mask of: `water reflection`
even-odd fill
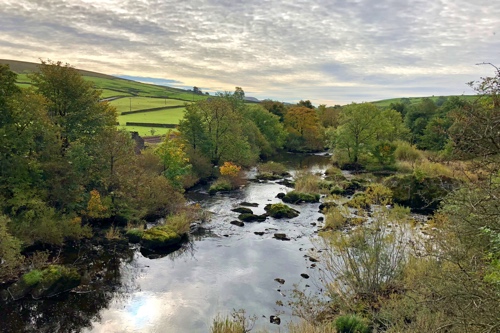
[[[225,314],[234,309],[244,308],[248,314],[257,315],[256,329],[265,328],[274,331],[276,326],[269,324],[269,316],[281,313],[282,323],[291,319],[290,309],[285,306],[278,306],[277,301],[287,304],[288,291],[297,283],[303,289],[309,281],[301,277],[302,272],[314,276],[314,271],[305,255],[312,246],[310,238],[318,229],[310,224],[322,216],[318,211],[318,204],[291,205],[302,212],[299,217],[288,220],[276,220],[269,217],[265,222],[246,223],[244,227],[232,226],[229,221],[237,219],[238,213],[230,211],[244,201],[256,203],[258,207],[249,207],[257,214],[263,214],[266,203],[280,202],[276,194],[290,189],[274,182],[262,183],[250,183],[240,191],[209,197],[202,188],[188,195],[213,213],[213,220],[187,244],[173,252],[152,256],[142,252],[139,248],[120,245],[91,246],[76,250],[65,259],[69,262],[85,268],[85,288],[80,288],[79,293],[71,293],[48,299],[38,300],[24,299],[16,302],[0,303],[0,330],[7,332],[208,332],[212,319],[219,313]],[[306,167],[316,172],[324,170],[329,161],[327,157],[312,155],[304,157],[288,155],[285,164],[300,169]],[[280,241],[273,238],[275,232],[286,233],[292,241]],[[276,277],[286,280],[284,285],[275,282]]]

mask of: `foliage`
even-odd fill
[[[210,333],[246,333],[252,330],[256,320],[256,316],[247,317],[245,310],[242,309],[238,310],[233,310],[230,316],[223,317],[219,315],[214,318],[210,329]]]
[[[342,315],[344,316],[337,317],[334,324],[336,329],[338,333],[369,333],[370,330],[364,319],[361,318],[356,315]]]
[[[191,170],[191,166],[189,163],[189,159],[184,149],[184,145],[178,137],[176,133],[168,133],[162,143],[155,148],[155,152],[160,158],[163,163],[163,174],[170,182],[174,187],[180,190],[182,189],[182,184],[183,176],[187,175]]]
[[[241,167],[236,165],[233,163],[226,161],[219,169],[222,176],[234,177],[238,176],[239,173],[241,169]]]
[[[394,163],[395,161],[395,157],[396,145],[395,145],[390,142],[385,141],[381,141],[373,147],[372,152],[373,155],[381,165],[389,165]]]
[[[283,164],[272,161],[271,161],[257,165],[257,169],[260,174],[268,174],[280,176],[283,176],[288,174],[288,170]]]
[[[299,151],[314,151],[324,149],[323,135],[318,116],[315,110],[304,106],[297,106],[295,107],[291,107],[287,112],[284,119],[285,128],[289,133],[289,137],[286,145],[288,149]]]
[[[294,175],[295,183],[295,187],[294,185],[295,190],[299,192],[310,193],[317,193],[321,192],[320,184],[321,180],[319,176],[307,171],[299,171]]]
[[[98,191],[94,189],[90,193],[90,197],[88,202],[87,205],[86,215],[91,218],[102,218],[109,217],[108,208],[109,207],[104,206],[102,203],[100,195]]]
[[[7,217],[3,215],[0,215],[0,240],[1,238],[0,247],[0,282],[4,281],[5,279],[9,279],[16,275],[22,266],[23,262],[23,258],[20,253],[21,247],[21,242],[10,234],[7,229],[7,225],[9,221]]]
[[[416,147],[405,141],[398,141],[394,144],[396,144],[396,149],[394,153],[395,157],[398,161],[407,161],[413,164],[418,161],[422,160],[423,159],[423,155],[422,154]]]
[[[222,178],[217,180],[210,186],[209,190],[209,194],[213,195],[214,194],[218,192],[225,191],[229,191],[233,189],[231,182],[227,179]]]
[[[319,241],[319,247],[326,249],[322,254],[321,262],[323,275],[323,284],[328,291],[328,295],[344,309],[352,311],[359,310],[359,306],[368,308],[372,307],[378,302],[380,297],[386,297],[400,288],[399,283],[407,257],[407,250],[405,245],[402,241],[405,236],[402,228],[398,228],[395,233],[390,233],[387,224],[391,224],[405,226],[399,215],[392,214],[390,210],[384,208],[372,214],[373,222],[369,225],[365,225],[361,228],[357,228],[346,234],[342,232],[323,232]]]
[[[375,105],[368,103],[359,104],[353,103],[343,107],[338,126],[335,130],[329,129],[328,134],[330,148],[333,148],[338,160],[343,160],[341,156],[346,155],[349,163],[358,163],[364,154],[368,154],[371,151],[377,154],[380,161],[386,163],[391,163],[393,147],[388,143],[379,146],[381,140],[385,140],[392,141],[404,135],[405,131],[401,118],[397,112],[393,110],[380,111]]]

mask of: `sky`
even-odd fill
[[[140,81],[151,81],[177,87],[200,87],[204,92],[233,91],[236,86],[242,87],[247,96],[291,102],[309,99],[315,104],[333,105],[401,97],[474,94],[466,83],[481,77],[494,75],[493,67],[476,63],[488,62],[500,66],[500,0],[318,0],[279,1],[269,0],[0,0],[0,58],[35,62],[46,59],[68,63],[78,68],[114,75],[133,77]]]

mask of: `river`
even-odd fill
[[[83,254],[81,248],[75,248],[72,256],[65,257],[64,262],[83,262],[93,268],[94,273],[89,276],[88,288],[42,300],[25,299],[7,303],[0,302],[1,330],[8,332],[208,332],[213,318],[218,314],[227,315],[234,309],[244,309],[247,315],[256,315],[255,329],[266,328],[271,332],[277,331],[289,321],[293,319],[288,304],[290,292],[294,287],[316,293],[318,288],[314,282],[315,270],[307,256],[309,250],[312,246],[311,241],[318,229],[317,221],[322,215],[318,210],[319,204],[290,205],[301,212],[297,218],[276,220],[270,217],[264,222],[246,223],[242,228],[228,223],[237,219],[238,213],[232,212],[242,202],[251,202],[259,205],[251,208],[256,214],[263,214],[265,204],[281,202],[275,195],[291,189],[277,183],[249,181],[243,188],[234,192],[209,196],[205,188],[201,187],[187,193],[189,199],[200,204],[212,213],[211,222],[203,226],[205,231],[195,235],[189,244],[167,256],[151,259],[143,255],[137,246],[94,246]],[[329,161],[328,157],[316,155],[287,155],[283,162],[293,170],[307,169],[317,173],[325,170]],[[280,315],[281,327],[270,323],[270,315]],[[277,240],[273,236],[277,232],[286,234],[290,241]],[[285,280],[284,284],[277,283],[276,278]],[[306,274],[312,278],[305,278],[300,274]],[[265,232],[261,236],[254,232]],[[250,179],[255,175],[249,172]]]

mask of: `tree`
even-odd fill
[[[286,113],[286,108],[284,104],[280,102],[267,99],[261,102],[260,105],[273,114],[279,117],[280,121],[282,122],[284,121],[284,117]]]
[[[319,150],[324,148],[323,135],[318,116],[315,110],[304,106],[296,106],[290,108],[285,115],[284,122],[285,127],[289,134],[289,139],[287,145],[289,149],[296,150]]]
[[[300,106],[305,107],[310,109],[314,109],[314,107],[311,102],[310,100],[300,100],[297,104],[297,106]]]
[[[74,140],[89,138],[107,128],[114,127],[116,123],[116,110],[105,102],[100,102],[100,91],[93,89],[93,83],[89,81],[85,81],[78,71],[67,64],[65,66],[60,62],[43,61],[39,67],[39,71],[32,74],[31,78],[36,91],[48,100],[48,114],[53,123],[59,130],[59,134],[62,145],[62,155]]]
[[[342,150],[346,152],[351,163],[358,163],[360,155],[364,152],[369,151],[376,140],[378,134],[381,133],[380,128],[382,116],[382,112],[373,104],[369,103],[365,103],[359,104],[353,103],[344,107],[341,114],[338,128],[334,131],[330,132],[331,146],[336,150]]]
[[[245,98],[245,94],[242,88],[240,87],[235,87],[235,91],[233,95],[236,98],[240,100],[244,100]]]

